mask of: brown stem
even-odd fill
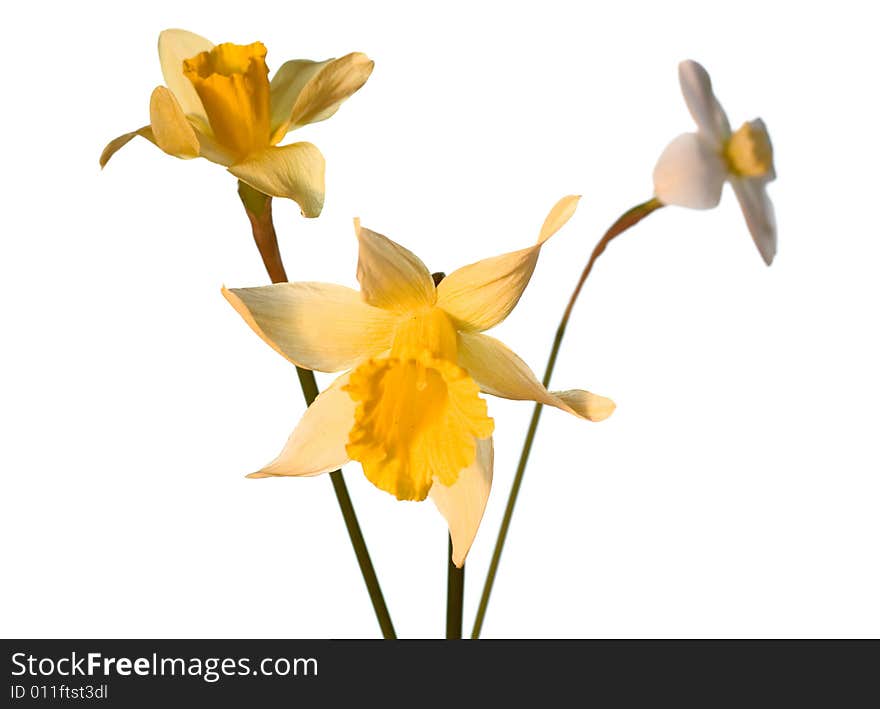
[[[245,183],[239,182],[238,192],[252,227],[253,236],[257,247],[272,283],[279,283],[288,281],[280,252],[272,216],[272,202],[270,197],[253,189]]]
[[[563,332],[583,286],[590,274],[595,263],[605,250],[610,242],[618,236],[664,205],[659,199],[654,198],[632,208],[620,216],[606,232],[596,245],[584,270],[570,298],[560,323],[560,328]],[[545,387],[549,384],[549,371],[545,376]],[[552,364],[547,368],[552,371]]]

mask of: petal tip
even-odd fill
[[[548,214],[541,228],[537,242],[539,245],[545,242],[565,225],[576,212],[581,195],[567,195],[557,201]]]
[[[252,473],[245,476],[248,479],[262,479],[272,477],[276,477],[270,474],[260,471]]]
[[[321,215],[323,208],[323,198],[320,201],[316,200],[308,204],[307,208],[301,208],[301,216],[305,218],[312,219],[319,217]]]
[[[775,244],[763,246],[764,247],[759,246],[759,252],[766,266],[769,267],[771,266],[774,260],[776,253],[776,248]]]
[[[180,28],[166,28],[159,32],[157,40],[157,47],[160,54],[160,60],[164,49],[171,49],[170,45],[180,41],[184,38],[195,35],[191,32]]]
[[[158,41],[160,44],[167,41],[172,38],[181,36],[182,35],[187,37],[194,36],[198,37],[200,36],[188,30],[181,28],[167,28],[160,31],[158,37]]]
[[[337,61],[343,61],[348,60],[353,68],[363,71],[361,87],[370,76],[375,66],[375,62],[362,52],[353,52]]]
[[[685,59],[680,62],[678,66],[678,70],[680,77],[690,72],[705,76],[708,80],[708,73],[704,66],[695,60],[689,59]]]
[[[596,396],[597,400],[595,403],[595,410],[589,419],[594,422],[599,422],[608,419],[613,414],[617,407],[614,401],[605,397]]]
[[[123,134],[110,141],[104,148],[99,158],[99,164],[102,170],[117,151],[129,143],[135,136],[140,135],[154,143],[151,129],[147,126],[140,129]]]
[[[241,303],[240,298],[236,295],[235,290],[237,289],[230,289],[223,285],[221,287],[221,293],[225,299],[237,309],[237,306]]]
[[[362,64],[366,67],[368,66],[371,72],[376,63],[371,59],[363,52],[356,51],[351,53],[350,55],[352,59]]]

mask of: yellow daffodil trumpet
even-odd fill
[[[320,215],[324,199],[324,157],[314,145],[305,141],[279,146],[287,133],[299,127],[327,119],[368,80],[374,63],[358,52],[325,61],[294,60],[283,63],[270,81],[265,47],[260,41],[245,46],[228,43],[215,45],[203,37],[183,30],[164,30],[159,37],[159,58],[166,85],[155,88],[149,102],[150,124],[122,135],[108,143],[99,160],[103,168],[113,155],[137,135],[147,139],[169,154],[182,159],[201,157],[225,167],[242,182],[268,196],[289,198],[297,202],[306,218]]]
[[[518,302],[534,270],[542,244],[566,223],[576,209],[577,196],[561,199],[548,215],[535,245],[460,268],[435,285],[429,270],[414,254],[388,238],[354,223],[359,244],[358,277],[360,292],[340,286],[318,283],[282,283],[264,287],[222,290],[227,299],[246,322],[270,346],[299,367],[326,372],[345,371],[309,407],[279,456],[251,477],[310,476],[332,471],[351,460],[360,462],[367,478],[376,486],[402,500],[423,500],[430,497],[448,522],[455,565],[461,567],[475,536],[486,504],[492,480],[494,424],[481,393],[548,404],[585,419],[598,421],[610,416],[615,406],[609,399],[581,390],[549,392],[520,358],[499,341],[482,333],[504,320]]]

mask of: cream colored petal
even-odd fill
[[[425,265],[415,254],[388,238],[361,226],[359,220],[355,219],[355,230],[359,244],[357,275],[364,301],[372,306],[398,312],[403,312],[434,304],[436,300],[436,291],[431,274]]]
[[[574,214],[578,206],[581,196],[579,195],[569,195],[559,200],[551,209],[546,218],[540,231],[537,244],[540,245],[545,242],[567,223]]]
[[[682,92],[687,106],[700,131],[703,135],[718,150],[730,135],[730,128],[727,116],[714,95],[710,77],[704,68],[699,63],[690,60],[679,63],[679,79]]]
[[[192,84],[183,74],[183,60],[192,58],[204,51],[210,51],[214,46],[210,41],[196,34],[180,29],[168,29],[160,33],[158,43],[159,58],[165,83],[177,99],[184,114],[196,117],[202,126],[208,126],[208,120],[202,103]]]
[[[343,387],[347,384],[350,374],[346,373],[335,380],[331,386],[317,397],[301,419],[277,458],[259,471],[247,476],[253,478],[284,476],[312,476],[337,470],[349,460],[346,448],[349,434],[354,424],[356,404]]]
[[[540,249],[538,245],[483,260],[458,269],[445,278],[438,286],[438,305],[453,318],[460,329],[472,331],[481,331],[491,328],[505,319],[517,304],[529,281],[537,263]]]
[[[486,506],[492,483],[494,454],[492,438],[476,441],[476,458],[473,464],[461,472],[457,481],[451,486],[446,486],[435,480],[429,493],[432,500],[447,521],[453,546],[452,560],[455,565],[461,568],[476,536]]]
[[[727,177],[727,169],[721,157],[701,135],[694,133],[685,133],[674,139],[665,149],[658,160],[653,173],[655,195],[665,204],[681,206],[696,209],[708,209],[717,206],[720,200],[724,182]]]
[[[235,163],[235,156],[227,149],[218,143],[215,138],[211,135],[194,126],[199,143],[199,156],[217,164],[228,167]]]
[[[193,127],[188,121],[175,97],[170,90],[163,86],[157,86],[150,96],[150,121],[153,134],[156,144],[165,152],[173,156],[181,158],[191,158],[198,157],[200,153],[199,140]]]
[[[272,196],[293,199],[300,207],[304,217],[316,217],[320,215],[323,206],[325,161],[318,148],[307,141],[279,147],[272,147],[252,155],[228,168],[231,173],[259,191]]]
[[[530,247],[480,261],[460,268],[448,275],[437,287],[438,305],[453,317],[461,330],[482,331],[490,328],[504,320],[517,304],[529,281],[537,263],[541,246],[567,222],[576,210],[580,197],[572,195],[561,199],[551,210],[544,222],[537,243]]]
[[[227,167],[234,162],[234,158],[211,137],[195,129],[196,134],[199,145],[199,156]],[[145,138],[155,145],[158,145],[151,126],[146,126],[137,130],[122,135],[111,141],[104,149],[99,160],[99,164],[103,168],[114,154],[134,138],[139,135]]]
[[[273,143],[280,141],[290,128],[290,119],[297,98],[307,83],[320,71],[334,60],[330,59],[320,62],[308,60],[294,60],[288,61],[281,65],[274,75],[270,83],[270,93],[271,117],[270,132]]]
[[[109,142],[100,155],[99,162],[101,168],[104,168],[114,154],[134,138],[140,136],[145,138],[155,145],[156,141],[154,137],[150,126],[145,126],[135,131],[129,132],[119,136]]]
[[[356,52],[325,63],[309,77],[297,94],[288,117],[288,125],[284,130],[290,130],[311,123],[322,121],[333,115],[341,104],[364,85],[372,72],[374,64],[366,55]]]
[[[767,178],[736,178],[731,178],[731,183],[740,205],[748,227],[754,241],[763,259],[768,266],[773,262],[777,249],[777,233],[775,211],[766,190]]]
[[[330,284],[299,282],[240,289],[223,289],[224,296],[252,329],[274,349],[296,365],[312,370],[332,372],[350,368],[362,360],[386,350],[390,347],[395,321],[389,313],[365,304],[356,290]]]
[[[582,390],[573,390],[550,392],[540,383],[526,363],[501,342],[486,335],[474,333],[459,333],[459,365],[465,369],[485,393],[513,400],[530,400],[555,407],[591,421],[600,421],[610,416],[616,406],[610,399]]]

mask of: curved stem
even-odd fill
[[[384,639],[395,639],[396,634],[349,494],[341,470],[335,470],[330,476],[340,509]],[[252,227],[254,239],[268,274],[273,283],[286,282],[287,278],[279,249],[271,211],[271,198],[255,190],[244,183],[239,181],[239,194]],[[306,403],[311,406],[319,392],[313,372],[297,366],[297,372]]]
[[[569,319],[579,295],[596,262],[612,240],[664,205],[658,199],[654,198],[632,208],[619,217],[596,244],[568,302],[558,327],[551,350],[542,381],[545,388],[549,385]],[[501,556],[535,436],[543,407],[536,403],[528,429],[489,568],[481,597],[471,637],[477,639],[481,631]]]
[[[462,639],[462,626],[464,586],[464,565],[460,568],[456,567],[452,560],[453,544],[450,535],[448,549],[447,590],[447,610],[446,639]]]
[[[272,202],[270,197],[253,189],[245,183],[239,181],[238,192],[251,225],[254,240],[272,283],[279,283],[288,281],[280,252],[272,216]]]

